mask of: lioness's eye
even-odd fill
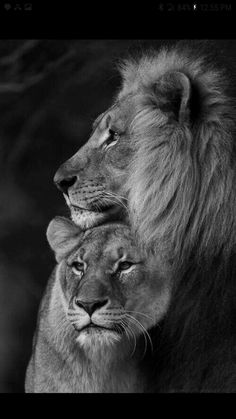
[[[114,145],[119,139],[119,134],[115,131],[111,129],[109,129],[109,135],[105,142],[104,143],[104,147],[107,148],[111,145]]]
[[[133,267],[133,263],[128,261],[122,261],[124,262],[120,262],[119,265],[118,269],[121,271],[124,271],[128,270],[132,265]]]
[[[84,264],[80,262],[73,262],[71,266],[72,267],[72,271],[76,274],[74,275],[81,275],[82,272],[83,274],[84,270]]]

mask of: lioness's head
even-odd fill
[[[75,338],[79,344],[89,346],[98,341],[103,344],[118,341],[122,339],[130,339],[135,341],[143,333],[155,325],[166,312],[169,299],[169,285],[162,277],[162,272],[152,268],[143,258],[134,242],[128,227],[123,224],[114,223],[101,226],[82,232],[80,228],[70,221],[62,217],[56,217],[49,225],[47,232],[47,237],[59,263],[57,279],[60,283],[63,297],[63,305],[68,322],[75,330]]]

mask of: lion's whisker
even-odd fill
[[[103,196],[105,200],[106,198],[108,201],[109,203],[109,201],[113,203],[118,204],[124,207],[127,212],[128,210],[128,208],[124,203],[121,198],[120,198],[114,194],[111,193],[107,191],[106,190]]]

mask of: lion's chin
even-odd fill
[[[70,208],[71,212],[71,218],[74,223],[83,229],[87,229],[101,224],[107,219],[106,214],[83,210],[76,210],[72,208]]]
[[[114,219],[116,215],[118,212],[119,208],[115,207],[115,206],[108,209],[108,210],[102,212],[88,211],[90,210],[81,209],[77,207],[70,205],[71,218],[74,223],[83,229],[86,229],[94,227],[104,223],[105,221]]]

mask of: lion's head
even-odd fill
[[[230,104],[223,90],[224,77],[201,58],[192,58],[192,52],[175,48],[125,61],[121,66],[123,81],[122,88],[112,106],[95,121],[90,139],[77,153],[60,167],[55,176],[55,181],[63,192],[75,223],[86,228],[103,222],[108,218],[122,216],[119,211],[127,209],[133,226],[145,248],[169,254],[172,259],[185,257],[197,243],[197,252],[201,253],[206,247],[215,253],[219,241],[231,233],[230,225],[222,222],[227,200],[224,193],[225,188],[229,188],[232,181],[232,144],[231,140],[232,124]]]
[[[55,176],[55,181],[63,193],[67,203],[70,208],[73,221],[84,229],[101,223],[105,220],[114,216],[118,218],[121,209],[126,210],[127,206],[126,203],[124,186],[128,176],[129,164],[134,154],[134,146],[130,132],[130,125],[133,118],[133,103],[132,98],[127,98],[118,102],[107,111],[96,119],[93,125],[93,131],[89,140],[76,154],[60,167]]]

